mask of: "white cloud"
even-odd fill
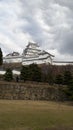
[[[21,53],[29,41],[33,41],[39,43],[40,46],[44,49],[52,53],[57,57],[55,58],[65,59],[66,55],[69,60],[70,60],[70,57],[72,61],[73,59],[73,51],[72,53],[73,47],[73,41],[72,37],[73,33],[73,8],[72,10],[73,1],[71,0],[50,0],[52,1],[46,0],[34,0],[36,1],[30,0],[4,0],[0,1],[0,45],[5,53],[12,51],[18,51]]]

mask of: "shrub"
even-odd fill
[[[12,81],[13,80],[13,76],[12,71],[9,67],[6,71],[6,72],[4,76],[4,80],[8,81]]]

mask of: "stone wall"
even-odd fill
[[[11,99],[18,100],[26,100],[24,99],[29,100],[62,100],[62,98],[66,98],[65,97],[64,93],[59,91],[58,87],[54,86],[51,86],[47,84],[37,83],[9,83],[7,82],[3,83],[5,82],[0,82],[0,99],[6,99],[13,100]]]

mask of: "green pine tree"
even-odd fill
[[[59,73],[56,77],[55,83],[58,84],[63,84],[63,76],[60,74]]]
[[[23,79],[25,82],[28,78],[28,67],[24,66],[22,66],[21,71],[20,77],[22,81]]]
[[[40,80],[41,82],[41,71],[40,67],[36,64],[32,63],[34,64],[29,65],[30,78],[30,80],[39,82]]]
[[[6,71],[6,72],[4,76],[4,80],[8,81],[12,81],[13,80],[13,76],[12,71],[9,67]]]
[[[69,85],[72,79],[72,75],[70,71],[66,70],[64,73],[64,80],[63,84],[65,85]]]
[[[65,90],[66,91],[64,91],[68,98],[68,100],[69,100],[73,101],[73,78],[71,81],[67,86]]]

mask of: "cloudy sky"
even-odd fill
[[[4,55],[13,51],[17,51],[21,53],[29,41],[38,43],[41,48],[44,49],[52,54],[54,54],[56,60],[69,60],[73,61],[73,0],[0,0],[0,47],[2,48],[3,52]]]

